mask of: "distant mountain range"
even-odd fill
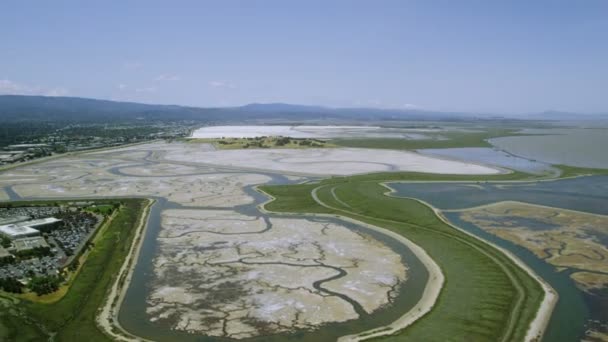
[[[206,108],[171,105],[158,105],[69,97],[56,97],[9,95],[0,95],[0,121],[23,121],[32,120],[51,121],[94,122],[114,120],[124,121],[141,120],[189,120],[222,122],[267,119],[308,120],[330,119],[353,120],[457,120],[466,118],[471,116],[463,113],[453,113],[412,110],[393,110],[366,108],[331,108],[319,106],[309,106],[278,103],[262,104],[256,103],[238,107]]]
[[[297,105],[281,103],[255,103],[238,107],[206,108],[172,105],[157,105],[71,97],[56,97],[9,95],[0,95],[0,122],[30,121],[96,122],[145,120],[173,121],[178,120],[189,120],[226,123],[234,121],[270,119],[305,120],[330,119],[351,120],[425,120],[448,120],[453,121],[477,119],[520,119],[543,120],[589,120],[606,119],[608,116],[598,115],[588,115],[551,111],[523,116],[501,116],[470,113],[429,111],[414,109],[343,108],[333,108],[318,106]]]
[[[525,119],[538,120],[566,121],[579,121],[602,120],[608,120],[608,114],[583,114],[568,112],[552,110],[542,112],[525,115]]]

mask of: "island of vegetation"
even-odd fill
[[[523,203],[506,201],[460,211],[460,218],[504,239],[527,248],[539,258],[554,266],[561,271],[567,271],[581,289],[585,291],[601,290],[608,287],[608,265],[605,261],[608,257],[608,249],[604,245],[606,234],[605,229],[608,225],[608,216],[592,214],[570,210]]]
[[[308,138],[295,138],[279,136],[261,136],[259,137],[231,138],[211,138],[207,139],[201,138],[197,138],[187,139],[188,142],[197,143],[210,143],[218,149],[234,149],[275,148],[288,149],[313,148],[319,148],[336,147],[336,145],[330,143],[325,140]]]

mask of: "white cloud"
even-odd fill
[[[137,88],[136,87],[135,92],[140,93],[150,93],[158,91],[156,87],[143,87],[141,88]]]
[[[59,87],[61,88],[54,88],[47,91],[44,95],[49,96],[65,96],[69,95],[69,91],[65,88]]]
[[[182,79],[177,75],[173,74],[161,74],[154,80],[159,81],[178,81]]]
[[[235,89],[236,87],[237,86],[233,84],[225,81],[211,81],[208,83],[210,87],[216,88],[220,88]]]
[[[120,90],[124,90],[128,87],[127,86],[126,84],[121,84],[123,83],[119,84],[118,83],[117,88]]]
[[[24,89],[24,86],[18,84],[6,79],[1,79],[0,82],[0,93],[5,94],[20,94],[26,91],[28,89]]]
[[[32,95],[55,96],[65,96],[69,94],[69,90],[65,88],[61,87],[53,88],[46,88],[39,86],[34,86],[23,84],[18,83],[7,79],[0,79],[0,94],[21,95]]]
[[[419,109],[420,107],[420,106],[413,104],[412,104],[407,103],[402,105],[402,108],[407,109]]]

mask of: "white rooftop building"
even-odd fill
[[[0,225],[0,236],[4,236],[12,240],[27,237],[32,237],[40,235],[40,231],[36,228],[48,225],[57,223],[63,220],[52,217],[47,218],[39,219],[17,222],[11,221],[7,222],[6,221],[4,225]]]
[[[50,217],[46,218],[33,220],[17,223],[17,225],[21,226],[25,226],[33,228],[45,225],[56,223],[62,221],[62,220],[53,217]]]
[[[19,252],[19,251],[30,250],[37,247],[49,247],[48,243],[46,241],[43,237],[39,236],[34,237],[22,238],[14,241],[13,244],[16,250]]]
[[[29,216],[21,215],[20,216],[16,216],[0,219],[0,225],[6,225],[21,222],[25,221],[29,219]]]
[[[4,247],[0,246],[0,258],[2,258],[11,256],[13,255],[9,253]]]
[[[23,226],[12,224],[4,225],[0,226],[0,234],[12,240],[25,237],[37,236],[41,233],[37,230],[28,226]]]

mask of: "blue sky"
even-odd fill
[[[552,109],[582,112],[608,112],[608,0],[464,1],[229,1],[49,1],[5,0],[0,3],[0,93],[64,95],[144,102],[208,106],[232,106],[255,102],[281,102],[351,107],[360,106],[507,113],[523,113]]]

